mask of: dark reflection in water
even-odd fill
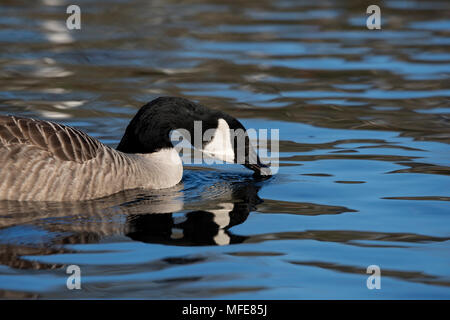
[[[171,189],[144,191],[140,190],[131,190],[101,199],[83,202],[67,203],[0,201],[0,229],[29,228],[40,232],[34,239],[32,231],[29,238],[6,234],[0,241],[1,252],[0,263],[17,268],[53,268],[62,266],[35,263],[19,259],[24,255],[42,255],[72,252],[59,245],[96,243],[105,237],[123,235],[137,241],[170,245],[194,246],[203,245],[228,245],[242,242],[249,237],[232,234],[229,229],[234,226],[245,222],[250,212],[255,210],[257,205],[263,202],[257,194],[264,179],[244,178],[237,182],[235,175],[229,176],[222,174],[216,183],[206,187],[207,194],[200,192],[202,188],[194,187],[188,177],[186,188],[182,183]],[[202,210],[182,210],[197,207],[206,208]]]
[[[181,217],[174,217],[172,213],[152,215],[147,214],[133,215],[127,217],[127,227],[126,235],[134,240],[152,243],[160,243],[172,245],[221,245],[241,243],[248,237],[235,235],[228,230],[234,226],[245,222],[250,212],[256,210],[256,205],[263,201],[256,195],[260,187],[249,181],[248,182],[234,183],[230,184],[231,199],[225,202],[221,199],[214,199],[214,204],[220,208],[211,211],[197,210],[188,212]]]

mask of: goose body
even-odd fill
[[[170,187],[177,184],[181,179],[183,170],[181,160],[177,152],[173,149],[167,149],[161,152],[146,154],[128,154],[112,149],[81,131],[70,127],[50,122],[25,118],[0,116],[0,162],[2,166],[0,170],[0,199],[14,200],[57,201],[68,201],[93,199],[116,193],[123,190],[138,188],[160,189]]]
[[[113,149],[79,130],[63,125],[47,121],[11,116],[0,116],[0,200],[45,201],[75,201],[99,198],[125,190],[138,188],[159,189],[171,187],[179,183],[182,179],[183,169],[181,158],[173,147],[169,135],[170,131],[181,128],[192,131],[193,121],[201,121],[206,124],[205,129],[209,128],[216,129],[217,135],[221,140],[224,134],[219,134],[220,125],[225,121],[226,125],[242,127],[240,123],[229,115],[200,106],[186,99],[165,97],[156,99],[142,107],[130,123],[117,149]],[[210,144],[198,147],[217,152],[217,147],[212,144],[214,137]],[[254,170],[255,164],[243,164]],[[232,150],[228,150],[224,153],[229,157],[230,153],[234,154]],[[257,158],[257,166],[263,166]]]

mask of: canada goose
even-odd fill
[[[244,127],[238,120],[221,111],[212,110],[183,98],[173,97],[160,97],[148,103],[141,108],[130,122],[116,150],[109,147],[79,130],[52,122],[12,116],[0,116],[0,200],[45,201],[73,201],[99,198],[125,190],[138,188],[159,189],[171,187],[179,183],[182,178],[183,168],[181,158],[171,142],[170,132],[177,129],[185,129],[194,137],[194,121],[202,121],[202,134],[209,129],[214,129],[213,137],[207,142],[193,137],[192,145],[212,157],[229,162],[240,163],[261,175],[270,175],[270,169],[262,163],[250,143]],[[233,148],[229,129],[240,130],[246,144],[235,143]],[[245,159],[239,160],[237,156],[245,153]]]

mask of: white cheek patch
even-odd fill
[[[231,141],[230,129],[227,122],[223,119],[218,119],[218,126],[215,131],[213,139],[204,147],[203,152],[212,157],[226,162],[234,163],[235,156]]]

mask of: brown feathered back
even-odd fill
[[[83,132],[73,128],[59,124],[40,120],[10,116],[0,116],[0,145],[13,147],[13,145],[28,145],[38,147],[49,152],[57,158],[64,161],[74,161],[78,163],[82,163],[96,157],[99,149],[101,145],[99,141],[92,138]]]

